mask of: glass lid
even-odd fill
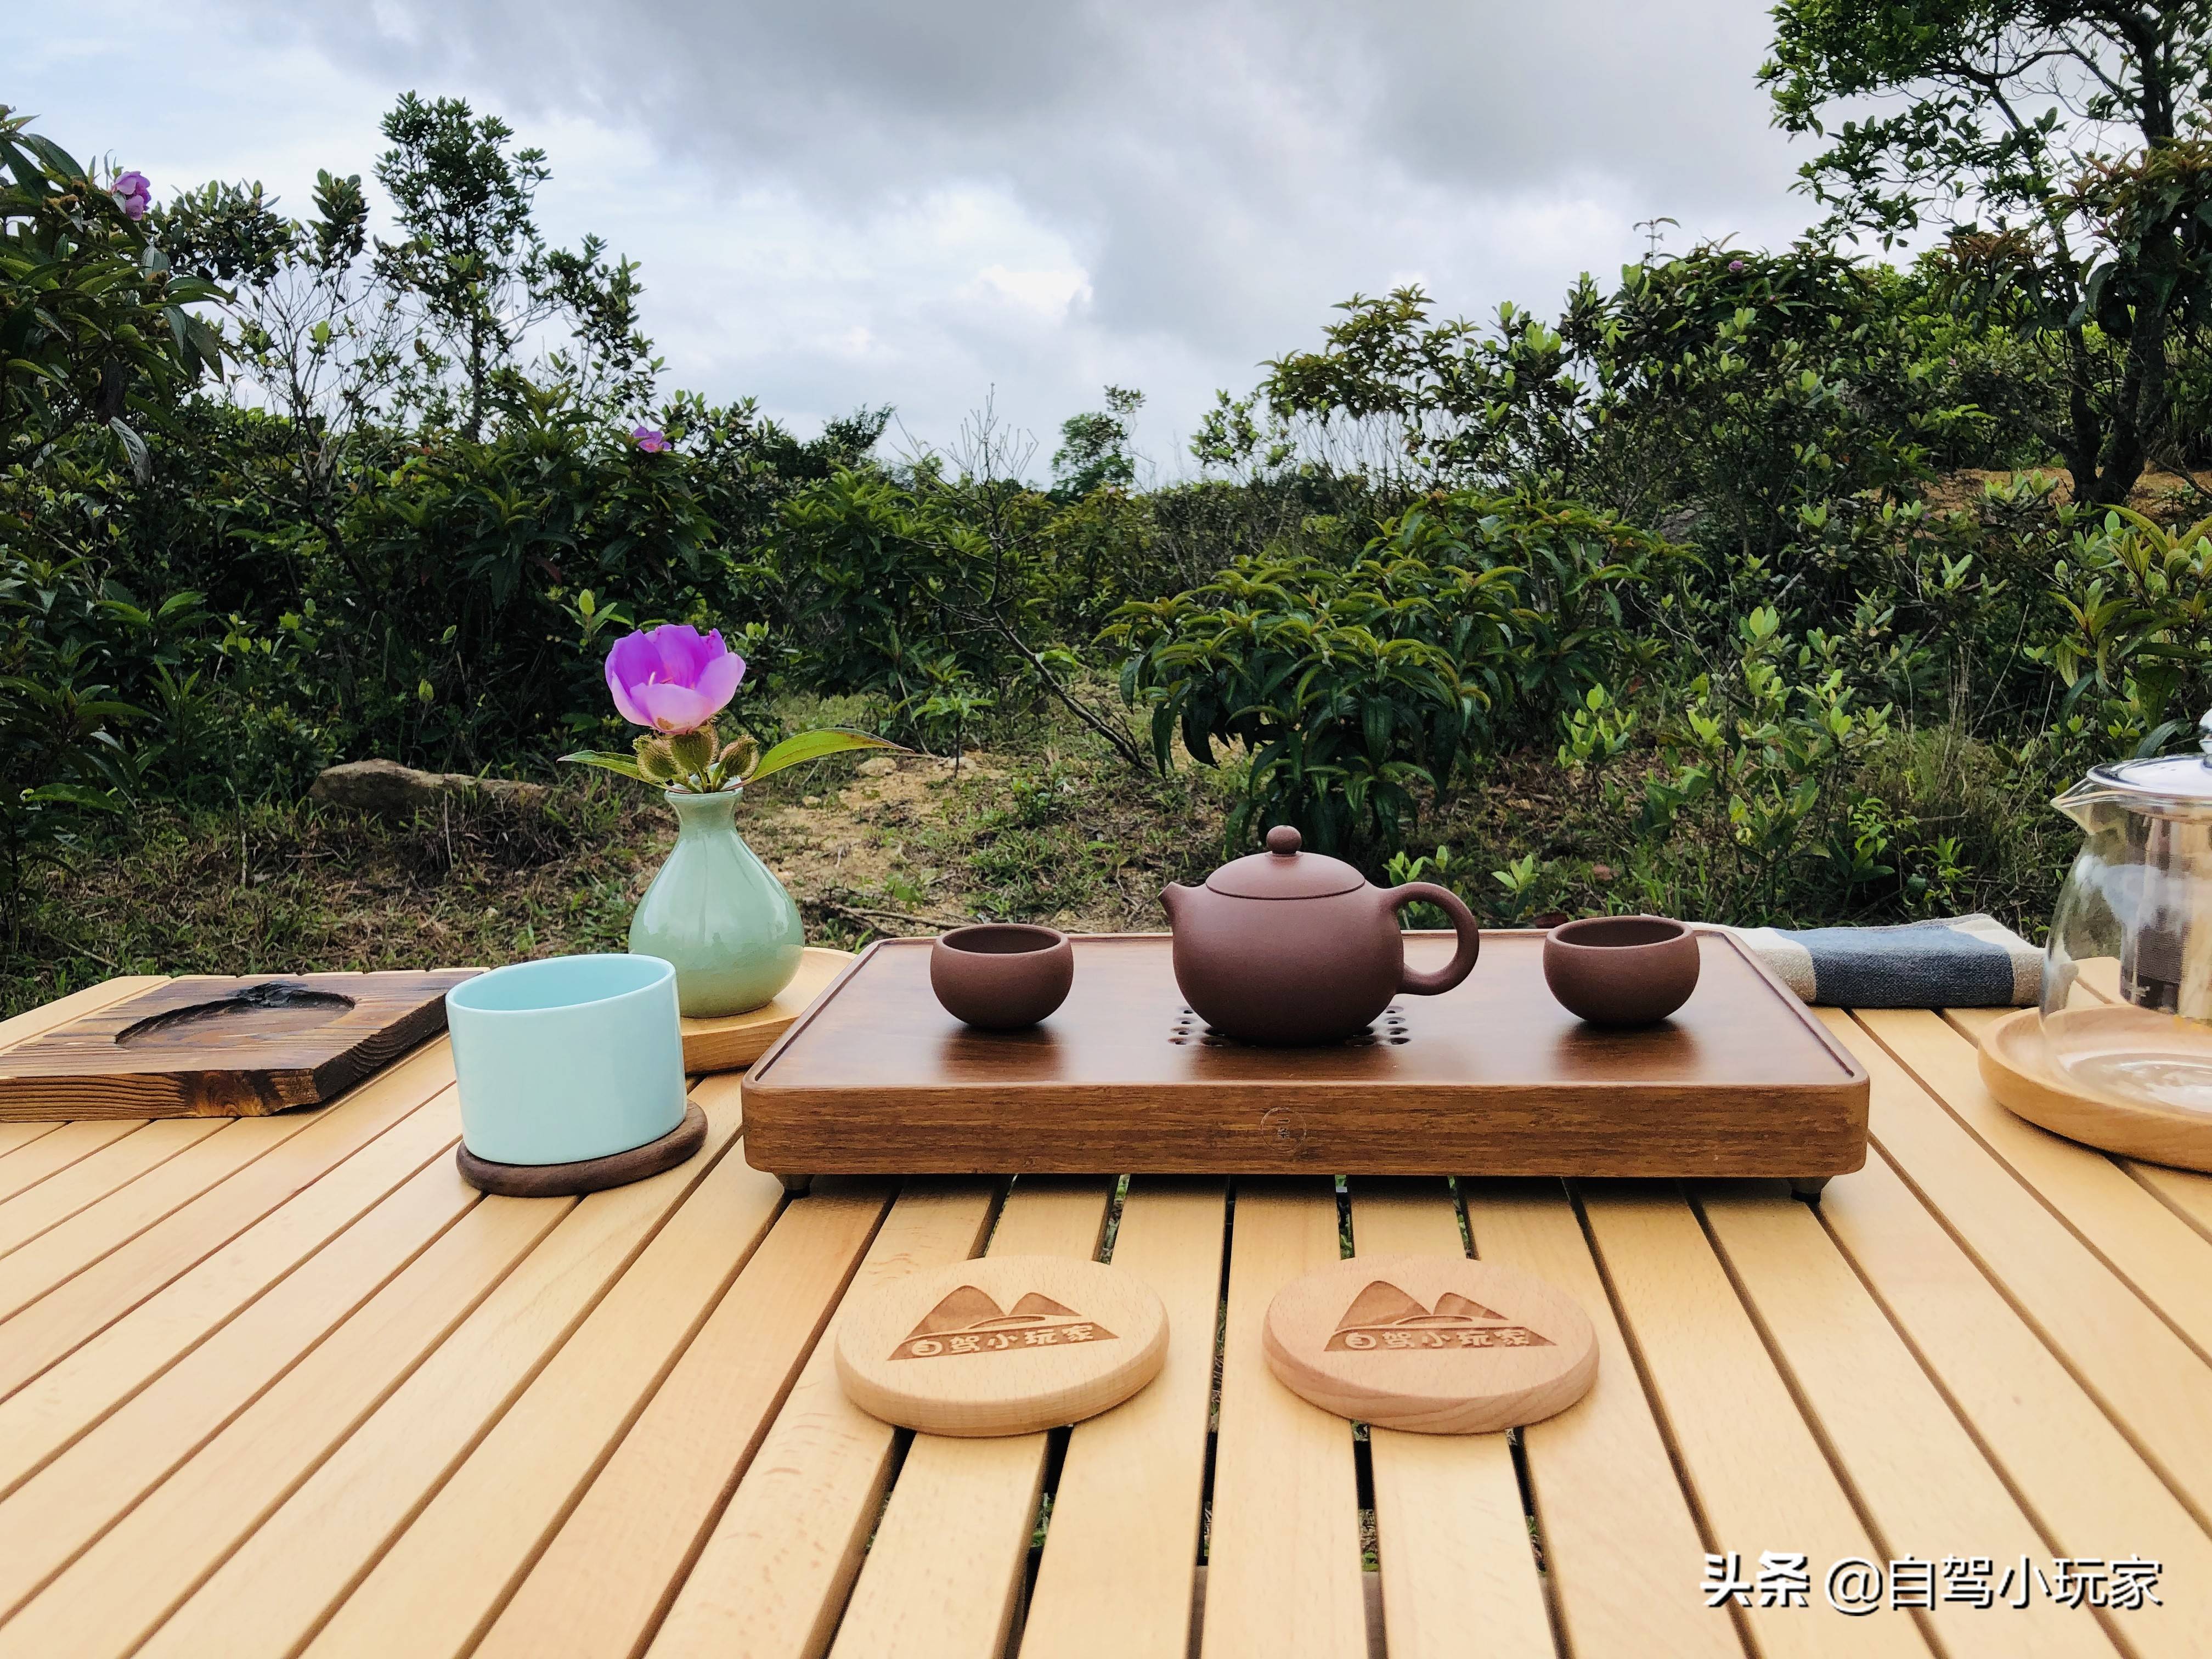
[[[2151,808],[2161,804],[2186,810],[2197,809],[2212,812],[2212,712],[2199,720],[2197,729],[2202,753],[2173,755],[2128,761],[2092,768],[2087,781],[2091,787],[2130,797],[2130,804]]]

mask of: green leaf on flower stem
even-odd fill
[[[776,744],[763,756],[744,781],[750,782],[787,767],[837,752],[861,749],[884,750],[903,753],[913,752],[885,739],[858,732],[833,729],[823,729],[799,734]]]
[[[601,751],[576,751],[559,757],[562,762],[586,765],[616,773],[639,781],[649,781],[633,757]]]

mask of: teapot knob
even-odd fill
[[[1287,857],[1298,854],[1302,844],[1302,837],[1297,829],[1289,825],[1279,825],[1270,830],[1266,836],[1266,846],[1269,854]],[[2207,727],[2208,752],[2212,754],[2212,727]],[[2212,714],[2208,714],[2207,720],[2212,720]]]

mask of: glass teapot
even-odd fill
[[[2090,1095],[2212,1115],[2212,713],[2198,722],[2202,755],[2172,756],[2099,767],[2052,804],[2080,824],[2086,836],[2058,900],[2046,947],[2040,1018],[2048,1058],[2074,1085]]]

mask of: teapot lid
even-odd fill
[[[2142,800],[2147,805],[2155,802],[2172,806],[2212,808],[2212,712],[2198,721],[2200,755],[2181,754],[2134,760],[2092,768],[2088,779],[2093,785]]]
[[[1282,825],[1269,830],[1266,838],[1267,851],[1236,860],[1216,870],[1206,881],[1206,888],[1226,896],[1265,899],[1295,899],[1326,896],[1367,886],[1366,878],[1354,866],[1328,855],[1301,852],[1301,833],[1292,826]]]

